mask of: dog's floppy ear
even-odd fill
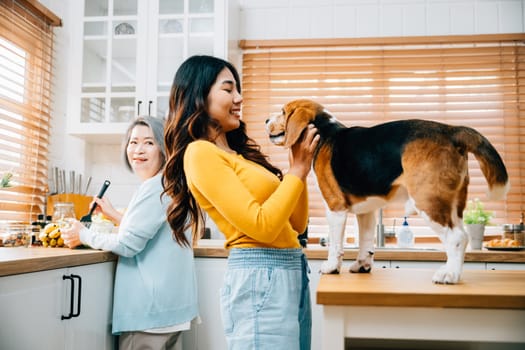
[[[312,109],[300,107],[293,110],[292,114],[287,118],[285,135],[284,144],[285,147],[290,147],[297,142],[301,135],[303,131],[307,126],[315,117],[315,113]]]

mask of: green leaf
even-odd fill
[[[466,208],[463,214],[463,220],[465,224],[481,224],[488,225],[493,217],[493,213],[485,210],[482,202],[477,198],[469,201],[468,200]]]

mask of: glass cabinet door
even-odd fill
[[[214,23],[215,11],[214,0],[159,0],[157,17],[158,27],[157,60],[157,78],[154,86],[156,105],[154,113],[161,118],[168,114],[168,104],[169,92],[177,69],[187,57],[197,54],[214,55]]]
[[[81,100],[80,122],[92,124],[91,130],[105,131],[103,124],[116,123],[115,127],[119,128],[138,115],[149,115],[163,117],[167,116],[169,94],[175,73],[184,60],[191,55],[199,54],[216,55],[217,41],[223,41],[224,34],[217,12],[223,15],[224,5],[222,0],[84,0],[82,47]]]
[[[129,122],[135,115],[135,102],[137,82],[137,71],[138,33],[143,29],[139,26],[137,0],[86,0],[84,7],[83,62],[82,68],[81,111],[81,122],[86,123]]]

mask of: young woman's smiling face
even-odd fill
[[[126,150],[128,160],[134,172],[143,180],[145,180],[154,176],[158,173],[162,166],[162,155],[160,148],[155,142],[154,136],[152,131],[148,126],[139,124],[134,127],[131,133],[129,141]]]
[[[207,98],[208,110],[210,117],[216,120],[222,127],[224,132],[227,132],[236,129],[240,126],[241,112],[242,97],[238,90],[238,87],[233,74],[228,68],[224,68],[219,74],[215,82],[211,88]]]

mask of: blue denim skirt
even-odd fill
[[[311,328],[312,324],[311,307],[311,302],[308,277],[309,269],[306,257],[301,249],[241,248],[234,248],[230,250],[224,284],[221,290],[221,314],[228,347],[231,350],[261,350],[265,349],[274,350],[311,350]]]

